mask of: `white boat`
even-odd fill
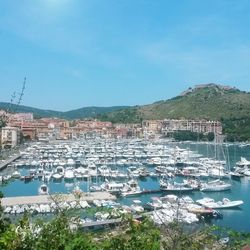
[[[134,177],[132,178],[136,178],[140,176],[140,173],[138,169],[136,169],[138,168],[134,166],[130,166],[129,168],[128,166],[128,170],[127,168],[129,176]]]
[[[229,172],[229,175],[231,175],[231,178],[240,179],[238,178],[244,177],[244,174],[241,173],[236,171],[231,171],[233,172]]]
[[[53,178],[56,180],[60,180],[63,176],[63,175],[59,173],[55,173],[52,175],[52,179]]]
[[[193,188],[188,185],[184,183],[178,183],[174,182],[173,184],[165,181],[164,180],[160,180],[160,188],[162,191],[179,192],[189,192],[193,191]]]
[[[227,198],[223,198],[222,201],[219,201],[215,202],[214,199],[208,198],[204,198],[202,199],[196,201],[196,202],[205,207],[213,209],[233,208],[238,207],[244,203],[242,200],[240,200],[232,201]]]
[[[42,178],[44,182],[49,182],[52,176],[52,173],[47,171],[44,171],[44,174]]]
[[[223,181],[222,181],[218,179],[218,180],[213,181],[206,183],[201,183],[201,188],[199,189],[203,192],[207,192],[220,191],[230,190],[232,185]]]
[[[158,197],[151,197],[151,199],[152,201],[147,203],[147,205],[148,205],[154,209],[158,209],[162,208],[163,204],[160,198]]]
[[[106,182],[101,185],[102,190],[104,190],[108,192],[113,194],[117,194],[121,192],[123,189],[124,188],[124,184],[122,183],[110,182]]]
[[[138,169],[140,178],[141,177],[145,177],[149,176],[150,173],[149,172],[145,167],[141,167],[139,168]]]
[[[124,184],[124,186],[122,190],[121,191],[121,195],[123,196],[127,196],[134,195],[142,193],[142,192],[138,184],[138,182],[132,179],[133,180],[131,180]]]
[[[244,173],[245,176],[250,176],[250,169],[249,168],[245,170]]]
[[[100,186],[96,185],[91,185],[93,186],[90,186],[89,190],[90,188],[90,192],[97,192],[102,191],[102,188]]]
[[[48,195],[49,193],[49,189],[47,185],[46,184],[43,184],[39,187],[38,191],[39,195]]]
[[[143,206],[139,205],[141,204],[141,201],[139,200],[133,200],[134,205],[133,203],[130,207],[133,212],[138,213],[144,212],[144,210]]]
[[[98,168],[98,170],[101,176],[105,177],[109,177],[110,175],[110,168],[109,168],[105,165],[101,166]]]
[[[65,171],[64,175],[64,179],[67,180],[73,180],[75,177],[74,170],[71,168],[67,168]]]
[[[12,178],[20,178],[21,176],[20,172],[18,171],[14,171],[12,175]]]

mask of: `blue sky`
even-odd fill
[[[27,87],[22,104],[42,108],[60,110],[68,110],[88,106],[139,105],[173,97],[189,87],[199,83],[213,82],[228,84],[246,91],[250,91],[250,1],[212,0],[182,0],[176,1],[168,0],[23,0],[0,0],[0,101],[10,101],[13,91],[20,91],[24,76],[27,76]]]

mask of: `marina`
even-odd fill
[[[0,163],[0,171],[1,171],[6,168],[9,164],[16,160],[20,158],[21,156],[22,155],[19,154],[15,155],[8,159],[3,161],[3,162]]]
[[[107,208],[124,213],[130,213],[134,214],[152,211],[151,217],[158,225],[162,221],[171,222],[176,213],[176,205],[184,195],[189,197],[190,204],[181,202],[182,220],[186,223],[199,223],[202,217],[209,218],[210,223],[225,226],[232,226],[238,230],[250,231],[248,224],[233,223],[237,219],[245,221],[249,216],[246,212],[249,205],[248,186],[248,164],[241,157],[249,158],[248,146],[231,145],[227,144],[222,145],[209,143],[177,143],[162,139],[156,140],[130,139],[113,139],[95,138],[93,139],[82,139],[71,141],[61,141],[49,143],[33,143],[20,153],[21,157],[8,165],[1,173],[1,189],[5,197],[2,201],[5,213],[10,215],[21,214],[25,211],[44,214],[54,213],[56,207],[53,197],[59,195],[64,198],[59,207],[70,209],[76,207],[81,210],[83,215],[86,208],[93,207]],[[102,212],[93,218],[85,218],[85,223],[96,221],[103,221],[115,219],[113,213]],[[219,202],[200,204],[196,201],[204,198],[211,199],[215,201],[222,201],[231,200],[226,206],[218,206]],[[76,199],[72,193],[77,191],[82,194],[81,198]],[[235,173],[237,173],[240,168],[241,177],[235,178]],[[235,208],[234,201],[242,200]],[[176,197],[174,203],[168,196]],[[215,210],[220,209],[220,214]]]

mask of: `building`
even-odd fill
[[[16,114],[11,114],[9,118],[10,120],[17,121],[29,121],[29,122],[33,121],[33,113],[14,113]]]
[[[206,134],[211,132],[217,135],[221,135],[222,133],[222,126],[221,122],[217,121],[197,120],[193,120],[179,119],[181,120],[173,119],[165,119],[162,124],[162,132],[165,134],[177,131],[188,131]]]
[[[162,128],[163,120],[146,120],[142,122],[142,124],[143,132],[144,136],[148,136],[151,137],[161,133],[162,132]]]
[[[1,147],[4,148],[12,148],[16,146],[20,143],[20,138],[21,132],[20,134],[20,129],[15,127],[3,127],[1,133]]]

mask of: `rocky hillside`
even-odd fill
[[[191,119],[201,119],[218,120],[222,122],[224,127],[224,132],[228,135],[228,139],[233,140],[245,140],[250,139],[250,93],[244,92],[232,87],[214,84],[206,84],[202,85],[198,85],[193,88],[190,88],[177,97],[167,100],[158,102],[148,105],[135,107],[131,109],[123,110],[118,111],[99,116],[102,120],[110,120],[114,122],[139,122],[144,119],[182,118]]]

